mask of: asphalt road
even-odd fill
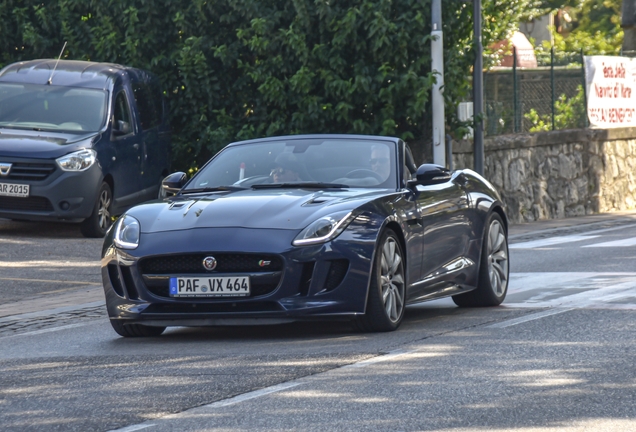
[[[511,231],[511,283],[508,297],[502,308],[460,309],[447,299],[410,307],[401,328],[394,333],[362,334],[343,324],[328,323],[257,327],[193,329],[172,328],[159,338],[140,340],[119,338],[111,329],[100,305],[46,309],[54,299],[83,290],[97,293],[99,241],[82,239],[75,227],[39,224],[33,231],[29,224],[0,221],[0,275],[5,311],[0,320],[0,422],[3,430],[13,431],[204,430],[478,430],[561,431],[636,430],[636,259],[636,218],[610,216],[583,224],[556,223],[517,227]],[[20,313],[32,297],[42,312]],[[62,258],[69,263],[60,269],[52,262]],[[40,261],[50,261],[51,272],[41,269]]]

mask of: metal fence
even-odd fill
[[[574,53],[556,53],[554,49],[545,52],[541,51],[536,52],[537,68],[522,68],[517,66],[517,59],[524,54],[513,49],[513,66],[496,68],[484,74],[484,130],[486,135],[497,135],[501,134],[587,127],[584,62],[582,52]]]

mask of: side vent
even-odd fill
[[[124,292],[118,269],[116,264],[108,264],[107,268],[110,281],[112,286],[114,290],[120,297],[124,297]]]
[[[312,279],[315,266],[315,262],[313,261],[304,263],[301,275],[300,286],[300,296],[307,296],[308,294]]]
[[[342,282],[348,270],[349,266],[349,261],[345,259],[335,260],[331,261],[328,274],[325,283],[323,291],[330,291],[334,289],[339,286]]]
[[[139,299],[139,295],[133,280],[133,279],[130,267],[122,266],[120,268],[126,290],[128,294],[128,298],[132,300]]]

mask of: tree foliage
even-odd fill
[[[201,164],[213,153],[234,140],[281,134],[312,133],[354,133],[395,135],[410,140],[430,136],[425,120],[434,76],[430,70],[430,0],[49,0],[0,0],[0,66],[24,59],[57,57],[64,41],[68,42],[63,58],[120,63],[150,70],[160,77],[170,103],[175,145],[175,168],[186,169]],[[449,125],[458,127],[455,105],[469,94],[471,66],[474,58],[472,48],[472,3],[461,0],[444,0],[445,93]],[[528,0],[483,0],[484,46],[503,38],[515,27]]]

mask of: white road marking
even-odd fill
[[[303,382],[295,381],[284,383],[268,387],[236,396],[231,398],[219,401],[202,406],[206,408],[218,408],[233,405],[245,401],[253,399],[273,393],[285,390],[303,384]],[[172,416],[176,416],[179,414],[175,414]]]
[[[575,309],[573,308],[558,308],[527,315],[523,316],[523,317],[507,320],[488,326],[488,328],[505,328],[535,320],[554,315],[564,313]]]
[[[561,236],[551,237],[543,239],[524,242],[512,244],[509,245],[509,249],[529,249],[538,248],[560,244],[574,242],[582,241],[592,239],[601,236],[597,235],[573,235],[569,236]]]
[[[573,272],[571,273],[514,273],[510,275],[510,282],[508,294],[503,306],[518,308],[552,308],[556,307],[587,308],[622,309],[629,309],[636,310],[636,273],[630,272],[601,273],[583,272]]]
[[[630,247],[636,245],[636,237],[631,237],[633,238],[629,238],[618,240],[594,244],[581,246],[584,248],[608,247]]]
[[[148,428],[149,427],[155,426],[156,424],[152,423],[154,424],[142,424],[134,425],[115,430],[108,431],[111,432],[132,432]]]

